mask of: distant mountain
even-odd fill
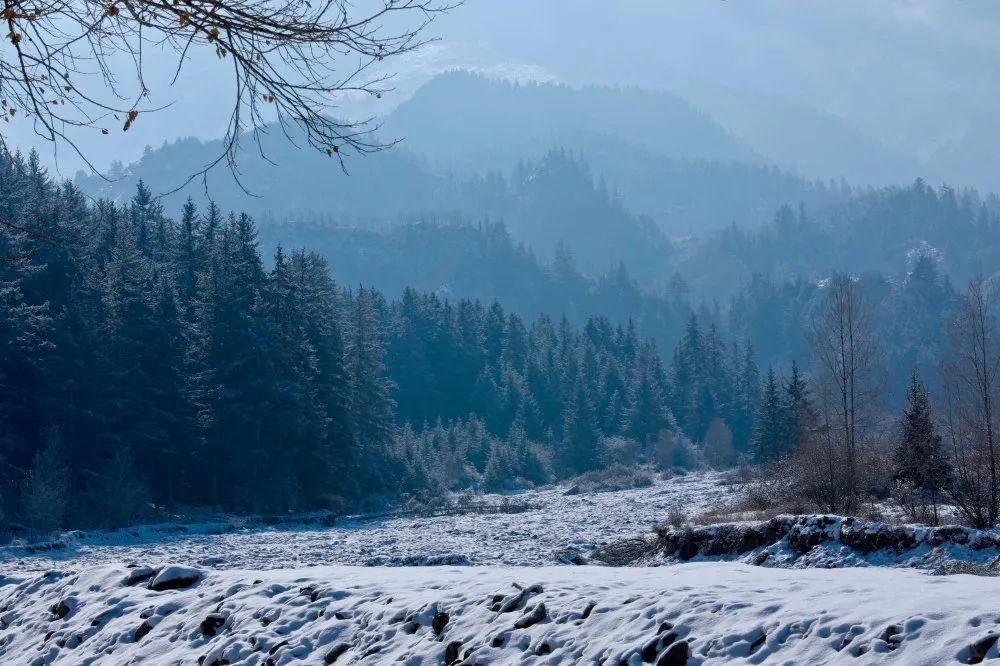
[[[349,174],[344,172],[336,161],[311,148],[302,148],[287,141],[276,128],[263,139],[263,150],[269,161],[262,159],[251,137],[245,137],[238,162],[238,181],[224,165],[210,171],[207,182],[197,178],[178,191],[163,197],[167,209],[177,209],[188,196],[203,203],[209,196],[224,209],[245,211],[255,215],[270,210],[281,217],[295,217],[319,212],[343,218],[357,217],[384,218],[406,213],[440,209],[446,203],[437,198],[442,194],[441,179],[428,173],[409,152],[398,150],[387,150],[349,160]],[[183,184],[188,177],[219,156],[224,149],[221,141],[202,142],[196,139],[183,139],[146,152],[142,159],[113,173],[111,182],[95,176],[79,175],[76,183],[90,195],[121,201],[132,196],[139,179],[149,183],[157,193],[168,192]]]
[[[918,177],[936,178],[936,174],[914,156],[900,152],[865,134],[849,121],[817,108],[773,95],[767,95],[731,88],[711,86],[700,81],[696,83],[677,84],[674,90],[702,110],[766,161],[812,178],[846,180],[859,185],[884,185],[910,182]]]
[[[536,159],[555,146],[575,151],[580,144],[600,143],[640,147],[662,156],[692,160],[761,163],[760,156],[711,118],[672,93],[631,88],[588,87],[576,88],[550,83],[511,83],[456,70],[436,77],[420,88],[412,98],[398,106],[385,120],[384,129],[389,135],[405,137],[406,148],[427,158],[434,167],[458,170],[508,169],[522,159]]]
[[[208,187],[213,199],[224,209],[245,211],[262,218],[262,227],[277,223],[331,221],[341,226],[385,227],[422,219],[447,219],[475,225],[485,220],[505,221],[513,237],[549,259],[561,245],[574,255],[582,271],[594,276],[623,261],[639,278],[656,279],[673,246],[652,221],[630,213],[620,202],[596,184],[585,163],[563,151],[553,150],[535,162],[523,162],[509,177],[495,173],[459,180],[429,173],[407,152],[391,150],[351,160],[349,177],[328,159],[308,150],[280,150],[280,143],[269,147],[281,167],[248,156],[240,165],[240,179],[255,196],[248,196],[225,170],[215,173]],[[80,179],[81,188],[95,195],[120,200],[131,197],[139,179],[149,183],[176,183],[221,148],[218,144],[187,140],[151,152],[111,184],[97,179]],[[206,197],[202,182],[193,182],[182,190],[163,198],[167,210],[178,210],[188,195],[204,206]]]
[[[804,201],[813,208],[842,200],[842,189],[797,176],[771,165],[785,163],[780,159],[766,159],[759,150],[674,94],[637,88],[571,87],[547,83],[511,83],[457,71],[435,77],[387,117],[383,129],[391,136],[404,137],[404,146],[424,159],[433,171],[461,175],[513,169],[520,160],[538,158],[557,146],[582,157],[628,209],[651,218],[669,235],[703,235],[734,222],[749,227],[767,223],[779,206]],[[864,143],[859,139],[844,145],[835,135],[829,140],[849,151]],[[858,163],[871,159],[869,150],[859,150]],[[828,174],[824,171],[799,170],[802,174]],[[834,171],[841,177],[850,171]]]
[[[350,158],[346,175],[335,160],[287,141],[279,130],[263,138],[264,160],[248,136],[239,160],[239,184],[223,166],[210,173],[207,190],[220,206],[278,220],[329,218],[341,224],[394,225],[401,220],[458,215],[473,223],[488,217],[505,219],[513,236],[548,257],[560,240],[570,242],[586,272],[599,272],[622,259],[641,277],[662,260],[666,237],[706,236],[733,223],[750,228],[766,224],[780,206],[804,203],[813,210],[842,202],[849,194],[842,186],[804,179],[763,163],[758,154],[676,96],[637,89],[573,88],[547,84],[519,85],[456,72],[436,77],[386,118],[381,137],[406,137],[401,146],[368,156]],[[77,182],[88,194],[120,200],[131,196],[139,179],[168,191],[221,153],[222,142],[185,139],[148,151],[137,163],[120,168],[111,182],[83,175]],[[168,208],[177,209],[188,195],[204,203],[206,186],[199,178],[163,200]]]

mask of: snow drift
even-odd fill
[[[742,658],[747,663],[892,663],[908,664],[974,663],[997,655],[1000,618],[992,602],[1000,591],[1000,579],[960,576],[938,577],[903,569],[785,570],[726,563],[690,563],[670,567],[601,569],[591,567],[380,569],[335,566],[273,571],[101,568],[59,571],[4,581],[0,591],[0,662],[15,664],[252,664],[404,663],[409,664],[578,664],[719,664]]]

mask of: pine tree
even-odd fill
[[[818,416],[812,401],[807,381],[800,371],[797,362],[793,361],[790,375],[784,387],[783,404],[786,419],[783,450],[789,453],[794,452],[816,426]]]
[[[391,396],[391,382],[385,375],[385,356],[377,311],[376,294],[371,290],[359,287],[357,294],[351,299],[346,350],[347,397],[351,418],[351,434],[354,448],[366,454],[367,459],[360,462],[360,476],[370,485],[361,489],[370,492],[390,487],[392,470],[378,468],[384,463],[391,433],[393,402]]]
[[[938,506],[941,494],[951,479],[951,468],[942,446],[942,437],[936,432],[927,391],[914,371],[907,394],[907,403],[900,422],[900,434],[894,457],[895,477],[898,481],[910,484],[930,502],[935,523],[938,517]]]
[[[769,367],[757,413],[753,441],[754,456],[757,461],[763,463],[774,461],[784,456],[787,452],[786,447],[786,418],[777,380],[773,369]]]

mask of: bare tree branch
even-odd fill
[[[176,191],[224,162],[239,182],[236,166],[241,140],[250,135],[263,155],[261,137],[273,123],[289,138],[301,135],[309,146],[330,155],[344,169],[346,157],[381,150],[394,144],[377,139],[372,133],[379,128],[371,119],[359,121],[337,119],[337,102],[344,93],[382,97],[391,78],[381,70],[382,62],[417,50],[428,41],[420,36],[436,15],[455,6],[448,0],[319,0],[137,0],[4,0],[3,20],[8,31],[0,61],[0,117],[5,122],[31,122],[35,134],[57,147],[67,145],[96,173],[100,174],[77,143],[80,132],[126,132],[137,122],[166,107],[154,107],[146,73],[146,61],[167,54],[177,59],[172,82],[177,82],[185,66],[198,56],[231,60],[233,68],[234,97],[221,152],[171,191]],[[128,72],[115,71],[123,60],[129,63]]]

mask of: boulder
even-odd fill
[[[547,612],[544,603],[540,602],[515,622],[514,627],[518,629],[522,629],[530,627],[540,622],[546,618]]]
[[[211,613],[205,617],[200,624],[200,628],[203,635],[208,636],[215,636],[218,632],[218,630],[224,626],[227,620],[227,616],[221,613]]]
[[[659,658],[656,663],[656,666],[686,666],[690,655],[690,651],[689,644],[685,641],[680,641],[670,646]]]
[[[127,586],[132,586],[150,579],[156,574],[156,570],[151,567],[145,566],[139,566],[131,569],[123,581],[123,584]]]
[[[444,663],[448,665],[456,663],[460,660],[460,650],[462,645],[462,641],[452,641],[446,646],[444,654]]]
[[[176,565],[171,565],[165,567],[159,571],[149,584],[149,589],[155,591],[159,591],[183,589],[187,588],[197,583],[202,578],[203,572],[193,568]]]
[[[450,619],[448,612],[440,611],[434,615],[432,622],[431,627],[435,635],[440,635],[444,630]]]

